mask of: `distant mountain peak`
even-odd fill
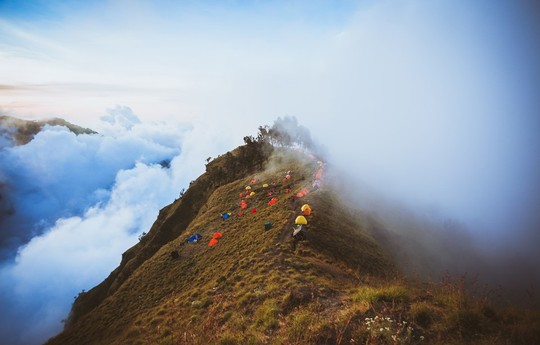
[[[0,115],[0,136],[8,140],[14,145],[24,145],[31,141],[37,133],[39,133],[46,125],[53,126],[62,126],[68,128],[69,130],[77,135],[84,134],[98,134],[94,131],[71,123],[63,119],[59,118],[31,121],[33,120],[26,120],[4,115]]]

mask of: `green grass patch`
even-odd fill
[[[352,295],[352,299],[356,302],[365,301],[370,303],[383,302],[407,302],[409,299],[409,292],[405,286],[397,285],[391,285],[389,286],[378,287],[374,287],[364,286],[359,288],[357,292]]]
[[[278,305],[275,300],[271,299],[266,299],[257,309],[254,314],[254,318],[256,327],[264,332],[274,331],[279,325],[279,316],[281,312],[281,309]]]

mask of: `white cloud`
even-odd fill
[[[118,107],[112,112],[114,121],[102,123],[105,134],[76,136],[65,128],[55,127],[46,128],[27,145],[3,149],[2,179],[9,187],[10,194],[4,195],[12,202],[16,212],[9,223],[14,229],[13,236],[40,234],[19,249],[14,260],[4,262],[0,271],[0,300],[3,306],[1,335],[10,344],[37,344],[62,329],[60,320],[67,317],[73,297],[83,289],[90,289],[104,279],[118,264],[123,252],[136,243],[140,234],[150,229],[160,209],[178,197],[180,190],[195,173],[192,165],[172,164],[172,168],[162,167],[161,161],[178,160],[182,155],[181,144],[191,128],[170,124],[140,122],[127,107]],[[193,152],[187,159],[196,159]]]
[[[12,334],[22,335],[36,333],[33,341],[46,339],[60,329],[60,320],[66,317],[72,302],[68,296],[74,296],[83,289],[89,289],[103,280],[119,263],[121,253],[137,242],[138,235],[148,230],[155,220],[159,209],[174,199],[178,194],[178,189],[167,170],[158,165],[147,165],[139,163],[134,169],[122,170],[118,173],[109,201],[103,205],[97,205],[89,209],[80,217],[61,219],[43,235],[35,237],[26,245],[19,250],[14,264],[4,267],[0,272],[3,281],[2,292],[14,296],[15,299],[2,300],[3,305],[12,305],[14,309],[24,305],[26,313],[24,316],[39,321],[41,328],[32,323],[22,323],[9,314],[4,314],[2,324],[12,324]]]

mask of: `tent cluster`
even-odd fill
[[[318,161],[318,168],[313,177],[313,181],[311,185],[312,189],[304,188],[298,192],[295,196],[297,198],[301,198],[307,195],[311,192],[320,188],[322,184],[322,181],[324,173],[324,164],[322,161]]]
[[[324,173],[323,169],[324,164],[319,160],[317,170],[313,176],[312,189],[308,189],[304,185],[298,193],[293,192],[292,172],[288,170],[282,179],[282,183],[279,187],[275,180],[263,183],[259,178],[255,177],[251,179],[249,185],[245,186],[242,191],[238,193],[240,200],[239,205],[239,209],[236,214],[238,217],[242,217],[248,210],[252,214],[258,213],[255,204],[262,201],[267,203],[268,207],[272,207],[279,202],[278,194],[281,195],[283,190],[288,194],[292,193],[290,199],[301,198],[320,187],[322,178]],[[295,227],[293,230],[293,239],[298,240],[305,239],[306,229],[307,229],[308,219],[312,214],[312,209],[307,203],[301,206],[301,214],[296,217],[295,222]],[[215,232],[208,243],[208,247],[213,247],[218,244],[223,235],[221,232]],[[203,237],[201,234],[197,233],[187,239],[187,243],[194,244],[200,242]],[[232,218],[233,212],[220,213],[220,218],[227,220]],[[270,230],[273,226],[272,222],[268,221],[264,223],[264,230]],[[300,180],[304,180],[303,176]],[[260,186],[257,189],[256,185]]]
[[[306,188],[303,188],[301,191],[296,194],[297,199],[298,198],[301,198],[305,196],[311,192]]]
[[[308,223],[307,218],[305,218],[310,216],[312,211],[311,207],[307,204],[304,204],[301,208],[301,210],[302,214],[296,217],[295,221],[295,225],[297,225],[293,229],[292,237],[297,241],[304,240],[306,236],[306,227]]]
[[[218,232],[214,233],[211,239],[208,244],[208,246],[212,247],[216,245],[217,244],[219,239],[223,237],[223,235],[221,232]],[[197,233],[187,238],[187,243],[194,244],[195,244],[202,240],[203,236],[201,234]]]
[[[255,177],[250,181],[250,185],[246,186],[244,192],[239,192],[240,202],[240,210],[237,214],[240,218],[244,214],[243,210],[250,208],[249,203],[253,198],[257,196],[257,192],[253,191],[254,187],[253,185],[261,181]],[[266,193],[267,197],[269,197],[267,204],[270,206],[274,205],[278,200],[278,198],[274,196],[275,188],[270,188],[271,186],[275,186],[276,182],[272,181],[271,185],[267,183],[262,183],[262,189],[264,189]],[[250,211],[253,215],[258,211],[254,206]]]
[[[211,247],[215,246],[218,242],[219,239],[223,237],[222,233],[220,232],[215,232],[213,236],[209,243],[208,244],[209,247]]]
[[[294,223],[296,225],[293,229],[292,237],[297,241],[301,241],[306,239],[307,222],[307,218],[305,218],[311,216],[311,208],[308,204],[304,204],[300,209],[303,213],[295,218]]]

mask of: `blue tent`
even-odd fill
[[[190,243],[197,243],[202,237],[202,235],[201,235],[197,233],[198,234],[195,234],[187,239],[187,242]]]
[[[228,219],[232,214],[229,212],[221,215],[223,219]]]

